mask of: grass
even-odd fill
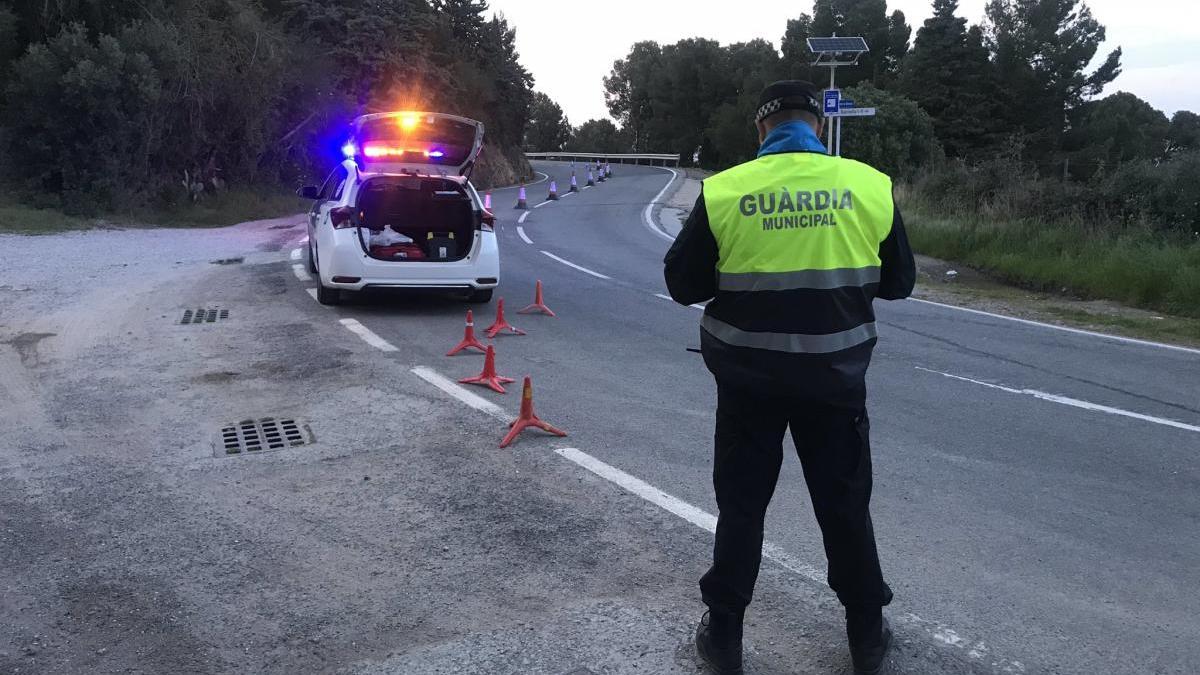
[[[917,208],[906,214],[906,226],[915,251],[985,271],[1003,281],[1034,290],[1064,293],[1090,299],[1107,299],[1133,306],[1193,318],[1200,318],[1200,241],[1174,240],[1143,231],[1109,232],[1081,223],[1049,223],[1033,220],[988,221],[975,217],[935,217]]]
[[[0,233],[33,234],[52,234],[64,231],[112,227],[159,227],[192,228],[222,227],[242,222],[283,216],[303,212],[310,204],[289,193],[269,190],[235,189],[207,196],[198,203],[158,209],[145,208],[93,217],[70,216],[57,209],[30,207],[0,196]]]

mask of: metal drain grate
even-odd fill
[[[231,455],[248,454],[306,445],[313,442],[312,434],[306,425],[293,418],[278,418],[269,417],[256,420],[247,420],[227,425],[222,428],[218,442],[218,454]]]
[[[207,309],[202,308],[194,310],[185,310],[182,319],[180,323],[185,325],[190,324],[212,323],[220,319],[227,319],[229,316],[229,309]]]

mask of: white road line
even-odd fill
[[[676,171],[665,167],[661,167],[670,172],[672,177],[664,187],[651,201],[645,208],[642,215],[643,223],[653,232],[669,241],[674,241],[674,238],[664,231],[653,222],[652,211],[654,206],[671,186],[674,182],[678,175]]]
[[[583,190],[584,190],[592,188],[594,186],[586,185],[581,188]]]
[[[909,298],[910,301],[1001,319],[1028,325],[1043,327],[1065,332],[1117,341],[1125,343],[1167,349],[1200,355],[1200,349],[1150,341],[1067,327],[978,310],[959,306],[915,298]]]
[[[610,277],[573,263],[542,249],[541,253],[563,264],[598,278],[610,281],[611,277]]]
[[[717,517],[673,496],[644,481],[583,452],[575,448],[561,448],[554,450],[557,454],[659,507],[710,533],[715,533]],[[968,640],[952,629],[942,624],[924,619],[914,613],[907,613],[902,617],[906,623],[919,628],[938,641],[961,650],[973,660],[991,660],[988,649],[984,642],[977,640]],[[787,552],[777,545],[764,540],[762,549],[763,557],[788,570],[821,586],[827,586],[826,574]],[[1006,672],[1025,673],[1024,665],[1017,661],[998,660],[992,664]]]
[[[565,194],[560,195],[560,199],[565,199],[563,198],[569,197],[577,193],[569,192],[563,193]]]
[[[422,379],[474,409],[484,412],[504,422],[511,422],[514,418],[497,405],[468,390],[452,380],[442,375],[432,368],[421,366],[411,369],[413,373]]]
[[[536,209],[549,204],[553,202],[551,200],[547,200],[537,204],[532,208]]]
[[[675,300],[668,295],[657,293],[654,295],[659,298],[673,302]],[[706,305],[698,304],[694,304],[688,305],[689,307],[700,310],[704,310]]]
[[[522,226],[518,225],[517,232],[521,239],[527,244],[533,244],[532,240],[527,236]]]
[[[317,290],[314,288],[308,288],[306,289],[305,289],[310,296],[315,300],[317,300]]]
[[[379,336],[355,319],[347,318],[343,318],[338,321],[352,332],[356,334],[370,345],[386,352],[394,352],[399,350],[396,347]]]
[[[296,261],[300,260],[302,256],[302,251],[299,247],[291,251],[290,258],[291,260]]]
[[[523,212],[518,220],[518,223],[523,223],[529,215],[531,213],[528,211],[524,211],[526,212]]]
[[[1200,426],[1191,425],[1166,418],[1152,416],[1094,403],[1031,389],[1020,389],[1004,386],[917,366],[916,369],[1006,392],[1030,396],[1043,400],[1082,409],[1126,417],[1193,432],[1200,433]]]
[[[312,278],[305,268],[303,264],[297,263],[292,265],[293,272],[299,281],[308,282],[312,280]]]

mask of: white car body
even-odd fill
[[[500,256],[492,215],[484,209],[481,198],[465,176],[478,154],[482,141],[482,125],[472,120],[435,113],[387,113],[383,115],[369,115],[357,120],[377,121],[388,116],[417,115],[423,120],[475,125],[477,129],[475,143],[463,161],[447,165],[387,157],[380,159],[367,158],[361,149],[348,147],[358,151],[356,158],[346,160],[336,168],[318,191],[309,215],[309,267],[319,278],[319,299],[326,304],[338,303],[342,291],[360,291],[366,289],[437,289],[467,293],[473,301],[486,302],[499,282]],[[442,187],[437,195],[448,195],[461,204],[463,197],[445,189],[451,182],[469,198],[473,221],[470,242],[460,237],[457,245],[466,248],[466,255],[456,260],[412,260],[380,259],[369,252],[367,228],[344,224],[346,210],[365,215],[363,191],[370,185],[390,185],[373,181],[414,182],[419,180],[435,180]],[[408,190],[423,205],[428,190]],[[336,210],[343,225],[336,228],[331,216]],[[314,188],[302,188],[310,198]]]

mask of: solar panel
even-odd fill
[[[861,37],[811,37],[806,39],[809,50],[814,53],[855,53],[870,52],[865,39]]]

